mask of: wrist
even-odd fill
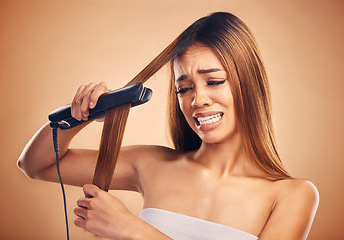
[[[131,222],[131,226],[130,229],[127,229],[127,233],[120,239],[127,240],[171,240],[171,238],[170,238],[149,224],[141,219],[135,216],[135,219]]]
[[[135,233],[133,234],[129,240],[172,240],[168,236],[164,234],[157,229],[155,228],[151,225],[139,218],[138,217],[139,222],[136,229],[135,228]]]

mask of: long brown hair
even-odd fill
[[[237,126],[243,140],[245,149],[249,156],[253,160],[266,172],[270,179],[276,180],[290,177],[283,165],[276,149],[272,125],[269,83],[261,57],[255,41],[247,26],[237,17],[229,13],[217,12],[198,20],[191,25],[131,81],[127,85],[146,81],[163,66],[167,63],[171,62],[171,74],[169,104],[169,121],[171,138],[176,150],[184,152],[200,149],[201,140],[187,123],[180,109],[175,92],[173,69],[173,62],[174,58],[181,55],[191,46],[198,43],[208,46],[218,55],[228,75],[234,100]],[[106,114],[98,159],[93,183],[105,190],[109,189],[116,161],[120,148],[127,118],[130,108],[130,103],[110,110]]]

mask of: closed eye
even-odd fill
[[[215,85],[219,85],[225,83],[226,80],[216,81],[218,80],[209,80],[207,83],[207,85],[211,85],[209,86]]]
[[[193,88],[189,87],[186,87],[188,88],[181,88],[177,91],[174,92],[177,94],[183,94],[187,92]]]

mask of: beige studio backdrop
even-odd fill
[[[343,127],[344,108],[343,85],[344,1],[324,0],[294,0],[284,1],[262,0],[171,0],[165,1],[155,0],[138,1],[96,0],[0,0],[0,114],[1,143],[0,160],[0,239],[9,240],[65,240],[65,231],[61,190],[58,184],[37,181],[27,178],[16,166],[16,161],[25,145],[33,135],[47,120],[48,113],[60,106],[70,102],[78,86],[85,83],[105,81],[112,90],[121,87],[132,78],[175,38],[182,31],[195,20],[213,11],[229,11],[240,17],[252,30],[261,50],[271,84],[273,103],[273,115],[279,151],[287,168],[293,176],[309,179],[318,187],[321,196],[319,210],[309,237],[312,240],[335,240],[344,239],[343,217],[344,213],[343,201],[344,191],[342,174],[344,166]],[[147,104],[132,109],[125,134],[124,144],[154,144],[169,145],[165,121],[167,82],[166,70],[162,70],[145,84],[154,91],[152,100]],[[80,188],[66,186],[71,239],[94,239],[93,235],[76,228],[73,224],[73,209],[82,193]],[[88,127],[71,143],[74,148],[98,148],[102,123],[95,123]],[[139,214],[142,203],[139,194],[115,191],[111,192],[121,199],[133,213]]]

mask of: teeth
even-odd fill
[[[211,123],[219,121],[221,119],[221,115],[219,112],[218,114],[210,116],[205,117],[201,117],[197,118],[198,121],[200,125],[210,124]]]

